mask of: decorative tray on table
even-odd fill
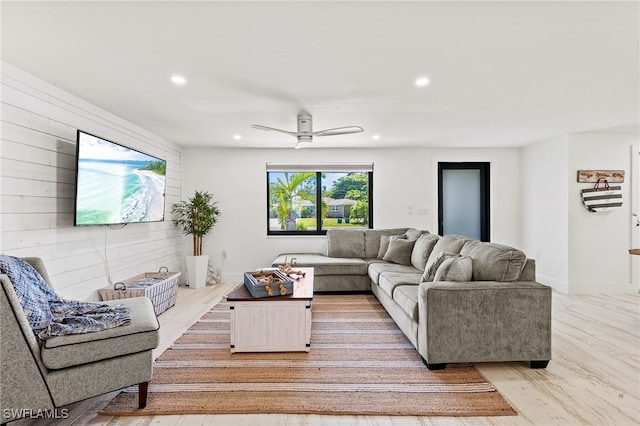
[[[293,294],[293,282],[289,277],[278,270],[259,270],[261,271],[247,272],[244,273],[244,284],[254,298],[259,298],[277,296],[284,296]]]

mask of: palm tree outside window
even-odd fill
[[[267,164],[267,235],[324,235],[327,229],[338,227],[372,228],[372,187],[373,175],[372,164],[364,171],[361,166],[355,166],[353,170],[345,169],[345,165],[335,166],[335,172],[331,166],[314,167],[310,166],[274,166]]]

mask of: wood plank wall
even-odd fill
[[[62,297],[79,300],[99,300],[97,289],[110,286],[114,283],[147,271],[156,271],[163,265],[174,271],[180,271],[182,254],[180,230],[171,224],[170,205],[181,200],[181,148],[133,124],[52,85],[3,62],[0,72],[1,95],[0,160],[0,253],[18,256],[38,256],[43,258],[56,290]],[[75,183],[75,154],[76,132],[78,128],[104,138],[167,160],[165,222],[114,226],[73,227]]]

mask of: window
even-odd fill
[[[372,164],[340,165],[281,165],[267,164],[267,235],[324,235],[329,228],[372,228],[372,192],[373,170]]]

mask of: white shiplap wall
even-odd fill
[[[181,151],[180,147],[29,74],[3,61],[0,71],[1,96],[0,159],[0,253],[18,256],[38,256],[43,258],[56,290],[62,297],[80,300],[99,300],[97,289],[146,271],[156,271],[161,266],[166,266],[172,271],[179,271],[181,266],[181,235],[179,229],[173,226],[170,219],[171,204],[179,202],[181,193]],[[127,225],[123,228],[101,226],[73,227],[75,179],[75,141],[78,128],[106,139],[126,145],[167,161],[165,222]]]

